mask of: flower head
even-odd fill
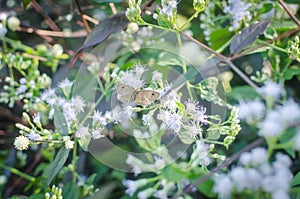
[[[28,149],[29,143],[30,145],[30,140],[26,137],[22,135],[17,137],[16,136],[14,143],[15,148],[18,150],[24,150]]]

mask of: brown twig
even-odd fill
[[[91,30],[86,19],[85,19],[83,11],[82,12],[81,7],[79,1],[80,0],[77,0],[75,1],[78,9],[79,13],[81,16],[84,26],[85,29],[88,34],[89,32],[90,34]]]
[[[297,25],[299,27],[300,27],[300,23],[298,19],[289,11],[285,4],[282,0],[278,0],[279,3],[283,8],[286,12],[293,20]]]
[[[68,33],[63,32],[59,31],[51,31],[39,29],[31,28],[33,27],[27,28],[23,27],[19,29],[19,31],[23,31],[29,33],[33,33],[33,32],[42,37],[48,36],[49,37],[53,40],[51,37],[60,37],[67,38],[82,37],[86,37],[87,34],[85,30],[79,30],[74,32]],[[49,41],[48,39],[47,41]]]
[[[229,65],[231,69],[235,72],[247,83],[255,89],[256,89],[259,87],[247,76],[237,67],[231,62],[230,58],[227,57],[222,55],[223,54],[218,53],[209,47],[205,45],[189,35],[182,31],[180,31],[180,34],[184,36],[188,39],[192,41],[198,45],[202,48],[216,56],[220,61],[224,62]]]
[[[46,22],[52,30],[56,31],[60,31],[60,29],[50,17],[45,15],[43,11],[43,8],[35,1],[37,0],[31,0],[31,5],[37,12],[43,16]]]
[[[183,189],[183,193],[186,193],[191,192],[194,187],[202,183],[210,178],[216,173],[228,166],[238,159],[242,154],[260,145],[265,142],[264,138],[259,138],[259,139],[253,142],[238,152],[234,154],[234,155],[227,159],[219,165],[213,169],[207,174],[201,177],[193,183],[187,186]]]
[[[111,9],[113,14],[117,14],[118,13],[116,8],[114,4],[115,3],[110,2],[109,5]]]

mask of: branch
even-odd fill
[[[43,12],[43,8],[35,1],[37,0],[31,0],[31,6],[40,14],[44,17],[46,22],[52,30],[56,31],[60,31],[60,29],[50,17],[45,15]]]
[[[213,169],[207,174],[201,177],[197,180],[194,183],[190,184],[183,189],[183,193],[187,193],[192,191],[193,188],[209,179],[211,177],[216,173],[233,163],[236,160],[244,153],[260,145],[265,141],[264,138],[260,138],[258,139],[247,146],[243,149],[238,152],[229,158],[224,161],[219,165]]]
[[[237,67],[230,61],[230,58],[226,58],[228,57],[221,55],[223,54],[218,53],[212,49],[200,42],[194,38],[182,31],[179,31],[181,35],[185,36],[188,39],[192,41],[198,45],[202,48],[216,56],[219,60],[228,64],[234,72],[235,72],[247,83],[255,89],[256,89],[259,87],[246,75]]]
[[[300,23],[296,17],[289,11],[285,4],[282,0],[278,0],[280,5],[281,5],[286,12],[293,20],[297,25],[299,27],[300,27]]]

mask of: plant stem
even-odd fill
[[[194,100],[191,90],[191,88],[188,80],[186,83],[187,90],[189,95],[192,101],[193,100]],[[176,33],[178,43],[180,50],[182,47],[182,43],[181,39],[180,34],[179,32]],[[187,68],[186,63],[182,58],[182,62],[183,74],[187,73]]]
[[[33,177],[27,174],[16,169],[6,165],[1,162],[0,163],[0,167],[9,171],[14,174],[19,176],[31,182],[34,182],[35,181],[35,177]]]
[[[76,180],[76,175],[77,177],[76,171],[77,155],[77,146],[78,142],[76,136],[74,139],[74,146],[72,156],[72,165],[73,167],[72,170],[73,168],[72,173],[72,180],[75,184]]]

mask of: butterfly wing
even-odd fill
[[[159,98],[160,97],[160,93],[157,92],[152,90],[143,90],[141,91],[137,91],[135,95],[134,96],[134,103],[138,105],[142,105],[144,106],[148,105],[152,102]]]
[[[132,101],[133,100],[134,92],[135,94],[135,89],[133,87],[123,84],[119,84],[117,87],[117,99],[122,102],[124,103],[128,103]]]

